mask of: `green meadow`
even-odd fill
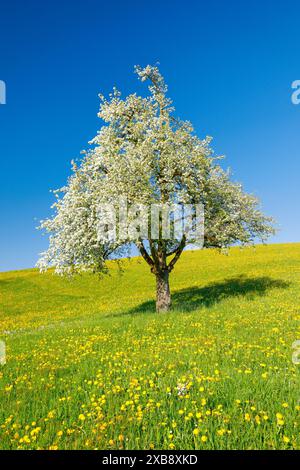
[[[110,274],[101,278],[87,274],[70,279],[61,278],[50,273],[40,274],[37,269],[0,273],[0,338],[6,345],[6,364],[0,367],[0,449],[294,449],[300,449],[300,367],[292,361],[292,343],[300,338],[300,244],[277,244],[244,249],[232,248],[226,256],[214,250],[190,251],[184,253],[171,277],[173,305],[170,313],[155,314],[155,279],[144,262],[136,258],[123,262],[124,273],[112,260]]]

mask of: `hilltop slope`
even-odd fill
[[[299,318],[300,292],[300,244],[279,244],[242,250],[233,248],[228,257],[211,250],[185,253],[171,278],[174,310],[167,314],[154,314],[154,279],[145,264],[136,259],[125,262],[126,272],[121,276],[112,261],[112,274],[101,279],[88,274],[69,281],[49,274],[41,275],[35,270],[0,273],[0,338],[7,344],[7,363],[0,372],[0,448],[188,448],[300,448],[299,429],[299,369],[292,362],[292,342],[300,338]]]

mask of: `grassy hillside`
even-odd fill
[[[0,368],[0,448],[42,449],[115,448],[167,449],[300,448],[300,367],[292,363],[292,342],[300,338],[299,310],[300,300],[300,244],[266,246],[243,250],[232,249],[228,257],[213,251],[186,252],[172,274],[173,311],[167,314],[154,314],[154,280],[146,265],[135,259],[125,263],[126,271],[121,276],[113,262],[111,276],[101,279],[87,275],[69,281],[49,274],[40,275],[36,270],[0,273],[0,339],[5,341],[7,348],[7,364]]]

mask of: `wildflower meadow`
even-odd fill
[[[71,280],[56,276],[51,272],[41,275],[35,270],[0,273],[1,312],[0,317],[0,338],[6,345],[6,363],[0,366],[0,448],[8,449],[300,449],[300,367],[292,359],[292,343],[300,338],[299,315],[300,295],[299,285],[300,263],[299,244],[277,244],[244,249],[232,248],[227,256],[215,250],[189,251],[184,253],[172,278],[173,302],[171,310],[165,313],[154,313],[153,287],[155,282],[146,266],[136,258],[125,261],[126,269],[122,274],[115,261],[111,261],[111,275],[100,277],[84,274]]]

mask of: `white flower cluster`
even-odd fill
[[[102,272],[106,269],[106,261],[113,253],[118,256],[128,249],[128,241],[101,244],[97,238],[97,209],[101,203],[113,203],[121,197],[126,197],[129,205],[166,203],[185,204],[203,204],[205,213],[205,225],[204,246],[223,248],[237,242],[244,244],[252,243],[256,237],[264,238],[273,232],[272,219],[265,217],[257,207],[256,198],[243,192],[241,186],[231,182],[229,173],[222,170],[210,146],[211,138],[199,139],[195,134],[191,124],[174,118],[171,100],[166,96],[167,88],[158,68],[149,65],[144,68],[136,67],[136,73],[141,81],[149,81],[149,96],[143,97],[132,94],[123,100],[119,91],[115,89],[107,99],[100,95],[101,103],[99,117],[105,122],[92,142],[92,148],[86,152],[78,165],[73,162],[72,175],[64,188],[55,192],[57,199],[53,207],[55,211],[53,218],[41,222],[41,228],[50,234],[50,244],[48,250],[42,254],[38,264],[42,271],[53,265],[57,273],[71,273],[86,270]],[[167,268],[166,258],[171,254],[179,257],[185,245],[185,239],[180,242],[174,240],[162,241],[149,239],[147,247],[138,242],[137,245],[145,259],[152,267],[153,273]]]

